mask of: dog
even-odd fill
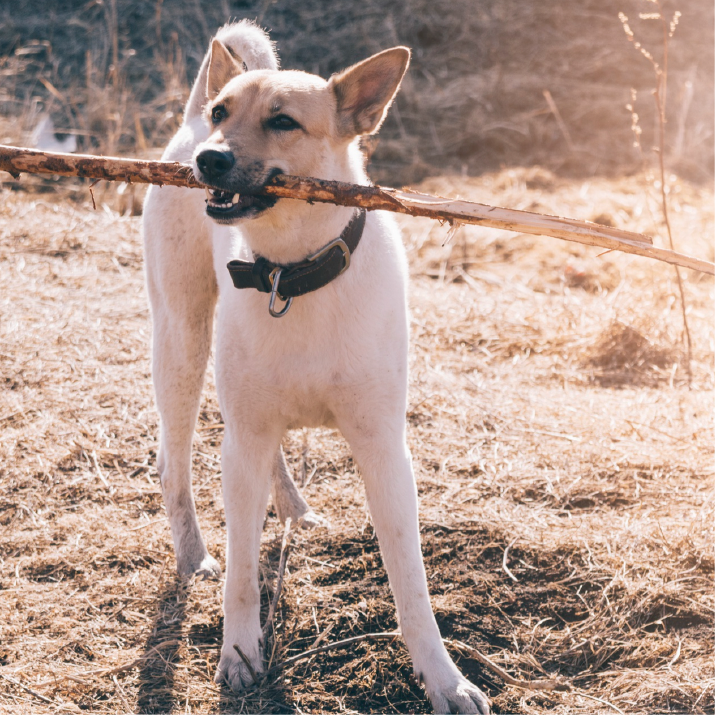
[[[358,140],[378,130],[407,70],[411,52],[402,46],[383,51],[326,80],[304,72],[279,70],[276,52],[266,33],[244,20],[221,28],[211,43],[188,100],[183,123],[164,153],[164,159],[190,163],[197,178],[211,187],[205,199],[200,191],[174,187],[150,188],[143,213],[147,281],[153,324],[153,379],[161,423],[158,469],[180,573],[219,576],[220,567],[207,551],[199,529],[191,487],[191,447],[217,306],[216,383],[225,430],[221,456],[228,541],[224,601],[224,639],[215,680],[237,691],[253,682],[236,644],[257,674],[263,671],[258,574],[260,535],[271,486],[279,518],[310,524],[318,521],[290,478],[280,446],[287,429],[325,425],[338,428],[348,441],[360,471],[396,605],[401,631],[415,668],[436,712],[488,713],[488,698],[460,673],[444,647],[430,604],[420,545],[416,487],[406,437],[408,318],[406,294],[407,264],[399,230],[389,214],[254,195],[278,173],[369,184]]]

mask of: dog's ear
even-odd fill
[[[243,61],[239,58],[235,57],[223,43],[217,39],[213,39],[211,49],[207,79],[207,95],[210,100],[214,99],[228,82],[234,77],[244,72],[244,68]]]
[[[344,136],[353,136],[374,133],[380,126],[399,87],[410,60],[410,50],[405,47],[396,47],[377,54],[332,77],[328,83],[337,98],[338,132]]]

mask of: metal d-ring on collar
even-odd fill
[[[293,297],[287,298],[284,307],[279,311],[274,310],[274,304],[277,296],[279,296],[278,292],[278,288],[281,275],[283,268],[276,267],[271,271],[270,276],[272,286],[270,294],[269,305],[269,312],[272,317],[279,318],[285,316],[293,303]]]
[[[285,316],[291,306],[293,301],[293,297],[287,298],[284,307],[279,311],[275,311],[274,306],[276,296],[281,297],[278,291],[279,282],[283,268],[275,267],[269,275],[271,282],[271,290],[269,302],[269,312],[272,317],[279,318]],[[351,256],[350,251],[346,243],[340,238],[336,238],[318,251],[306,258],[306,262],[314,262],[326,255],[335,247],[339,247],[343,251],[344,264],[338,275],[338,276],[345,272],[350,266]]]
[[[235,288],[250,288],[270,294],[269,303],[269,312],[272,317],[282,317],[287,314],[294,298],[316,290],[326,285],[346,271],[351,264],[351,255],[356,249],[361,239],[366,220],[366,210],[360,209],[354,213],[353,217],[345,227],[340,236],[300,262],[286,265],[277,265],[260,256],[253,262],[233,259],[227,266]],[[275,304],[277,298],[286,302],[282,309],[276,311]]]

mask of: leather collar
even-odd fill
[[[276,294],[283,300],[303,295],[325,286],[346,270],[350,263],[350,256],[356,249],[361,239],[366,219],[366,210],[359,209],[337,239],[333,240],[313,255],[298,263],[282,265],[273,263],[262,257],[253,262],[234,260],[228,263],[227,267],[236,289],[254,288],[260,292],[268,293],[272,292],[274,278],[279,270],[279,283]]]

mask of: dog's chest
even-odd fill
[[[321,321],[301,321],[300,308],[283,319],[280,325],[275,318],[252,317],[252,307],[244,303],[242,311],[231,320],[220,321],[217,351],[217,384],[220,394],[233,402],[251,406],[248,410],[278,417],[290,428],[305,426],[333,426],[336,406],[350,400],[367,373],[374,373],[376,367],[365,365],[367,355],[355,345],[357,337],[352,331],[347,331],[327,318]],[[266,296],[252,293],[245,302],[258,302],[265,311]]]
[[[236,290],[220,273],[221,291],[218,321],[217,384],[224,401],[251,405],[267,415],[281,416],[281,421],[291,426],[333,425],[333,418],[357,402],[366,400],[365,394],[392,394],[403,389],[406,373],[407,330],[404,280],[397,236],[394,249],[390,250],[390,242],[384,239],[388,251],[374,245],[367,230],[348,271],[321,289],[295,299],[288,313],[283,318],[272,318],[268,313],[268,295],[251,289]]]

